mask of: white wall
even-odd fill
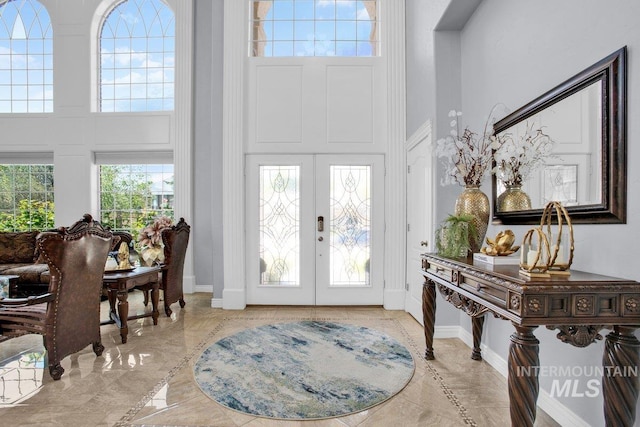
[[[195,176],[194,185],[194,220],[197,227],[193,237],[195,272],[197,284],[196,290],[209,292],[213,289],[213,300],[221,298],[223,289],[222,208],[222,96],[223,18],[223,0],[195,0],[194,5],[194,163]]]
[[[640,122],[635,120],[640,110],[640,91],[636,90],[640,82],[640,27],[636,24],[640,11],[640,3],[635,0],[619,0],[614,3],[598,0],[567,0],[560,2],[552,0],[526,1],[484,0],[461,32],[461,67],[462,110],[472,126],[479,127],[493,105],[501,101],[514,110],[623,46],[628,45],[628,195],[627,225],[575,225],[575,246],[574,269],[639,280],[640,272],[635,266],[639,252],[636,247],[640,234],[640,169],[632,165],[640,163],[640,150],[635,140],[640,136]],[[541,342],[540,360],[542,366],[600,366],[603,346],[602,341],[582,350],[563,344],[555,338],[555,332],[541,328],[535,333]],[[604,425],[602,413],[602,399],[601,395],[591,398],[586,397],[560,398],[560,402],[592,425]],[[509,338],[513,328],[507,322],[488,317],[485,327],[484,343],[501,356],[507,359]],[[549,391],[553,378],[541,377],[541,388]],[[519,239],[529,227],[511,226]],[[505,226],[490,226],[487,235],[492,236]],[[468,329],[468,322],[461,317],[461,324]],[[438,109],[447,109],[446,105],[439,105]]]

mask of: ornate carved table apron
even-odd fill
[[[512,426],[533,426],[536,414],[536,403],[539,391],[538,375],[539,369],[539,342],[533,332],[540,325],[559,330],[557,336],[561,341],[579,347],[585,347],[603,337],[598,333],[604,329],[612,330],[606,336],[602,364],[605,372],[636,372],[640,361],[640,343],[634,334],[640,323],[640,282],[571,270],[571,276],[554,276],[550,278],[529,278],[519,274],[519,267],[515,265],[492,265],[481,263],[473,264],[472,259],[450,259],[431,254],[422,254],[422,272],[425,279],[423,290],[423,309],[426,349],[425,357],[430,360],[434,359],[433,342],[436,300],[436,287],[445,300],[472,316],[473,348],[471,358],[481,360],[480,344],[485,312],[490,312],[497,318],[510,320],[515,328],[511,338],[508,360],[508,383]],[[602,383],[605,422],[608,427],[633,426],[639,387],[637,375],[603,375]]]

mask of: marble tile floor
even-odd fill
[[[150,317],[129,321],[129,340],[122,345],[116,325],[102,325],[103,357],[96,357],[89,347],[63,360],[64,374],[60,381],[53,381],[43,366],[41,336],[29,335],[0,343],[0,424],[9,426],[185,426],[257,427],[268,426],[441,426],[506,426],[510,425],[506,380],[488,364],[471,360],[469,348],[458,339],[440,339],[435,342],[437,360],[428,362],[423,359],[424,338],[420,324],[407,313],[374,307],[293,307],[255,306],[239,311],[211,309],[209,293],[186,295],[187,306],[181,310],[178,304],[172,305],[173,315],[168,319],[162,310],[158,325],[154,326]],[[414,376],[405,389],[388,401],[362,412],[338,418],[312,421],[278,421],[242,414],[222,407],[199,391],[193,377],[193,363],[207,345],[244,328],[299,319],[312,319],[348,322],[380,330],[392,336],[407,346],[413,354],[416,366]],[[141,292],[130,293],[130,313],[144,312]],[[559,425],[539,409],[536,427]],[[108,303],[103,302],[103,318],[107,318]]]

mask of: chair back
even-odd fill
[[[125,244],[131,248],[131,243],[133,239],[132,235],[126,231],[112,231],[114,238],[114,242],[113,246],[112,251],[118,251],[121,244]]]
[[[165,306],[169,305],[177,301],[183,297],[183,276],[184,264],[190,233],[190,227],[184,220],[184,218],[180,218],[179,222],[175,225],[169,228],[163,229],[161,233],[164,246],[165,266],[163,269],[163,289]]]
[[[62,227],[55,231],[42,232],[38,235],[36,243],[43,258],[48,264],[51,276],[48,290],[53,296],[53,301],[48,304],[45,325],[45,341],[50,341],[50,345],[44,344],[48,349],[57,353],[52,356],[54,360],[60,360],[66,356],[82,349],[92,342],[100,342],[100,302],[105,264],[112,241],[112,233],[106,230],[87,213],[82,219],[68,228]]]

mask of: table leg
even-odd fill
[[[538,372],[539,368],[539,342],[533,333],[537,326],[523,326],[514,324],[516,331],[511,337],[508,362],[508,386],[510,403],[511,425],[521,427],[533,427],[536,415],[536,406],[539,390]]]
[[[110,310],[110,316],[113,317],[113,315],[116,315],[116,308],[117,290],[111,289],[107,289],[107,297],[109,302]]]
[[[481,339],[483,330],[483,326],[485,318],[484,314],[470,318],[472,319],[473,347],[471,359],[476,360],[482,360],[481,349]]]
[[[118,306],[117,304],[119,318],[121,323],[120,330],[121,340],[123,344],[127,342],[128,328],[128,291],[125,289],[124,291],[120,291],[117,295],[118,299]]]
[[[159,302],[159,283],[156,281],[153,285],[151,291],[152,313],[153,324],[157,326],[159,314],[158,306]],[[145,294],[146,296],[146,291]]]
[[[433,342],[435,318],[436,302],[436,296],[435,283],[425,277],[425,282],[423,286],[422,301],[423,318],[425,339],[426,343],[425,358],[427,360],[434,360],[435,356],[433,350]]]
[[[604,373],[602,386],[604,403],[604,414],[606,426],[633,427],[635,420],[636,407],[639,391],[637,371],[640,361],[640,343],[634,333],[636,326],[615,326],[613,331],[606,336],[603,360]]]

